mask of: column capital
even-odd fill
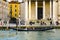
[[[44,1],[46,0],[42,0]]]
[[[32,0],[27,0],[30,2]]]
[[[36,1],[37,1],[38,0],[36,0]]]
[[[23,1],[27,1],[29,0],[25,0]]]
[[[54,0],[52,1],[56,1],[58,0]]]
[[[32,0],[28,0],[30,1]]]

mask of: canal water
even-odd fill
[[[60,29],[52,29],[54,30],[44,31],[20,31],[8,30],[10,31],[4,30],[0,30],[0,40],[60,40]]]

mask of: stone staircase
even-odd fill
[[[42,25],[50,25],[50,22],[53,20],[42,19],[40,20],[30,20],[28,21],[28,25],[41,25],[41,22],[44,23]]]

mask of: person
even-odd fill
[[[25,25],[25,21],[23,20],[21,20],[20,23],[21,25]]]
[[[44,26],[44,21],[43,24]]]
[[[46,25],[46,23],[43,24]]]
[[[52,20],[51,17],[50,20]]]
[[[50,21],[50,25],[52,25],[52,21]]]
[[[41,24],[46,25],[46,23],[44,22]]]
[[[39,21],[36,22],[39,23]]]
[[[19,22],[17,18],[16,21],[16,26],[17,28],[19,23],[17,22]]]
[[[56,21],[56,25],[59,25],[58,21]]]
[[[42,21],[41,20],[41,25],[43,25]]]

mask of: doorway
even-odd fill
[[[43,17],[43,8],[41,7],[40,9],[38,6],[38,12],[37,16],[38,20],[42,19]]]
[[[11,18],[9,22],[10,23],[16,24],[16,18]]]

